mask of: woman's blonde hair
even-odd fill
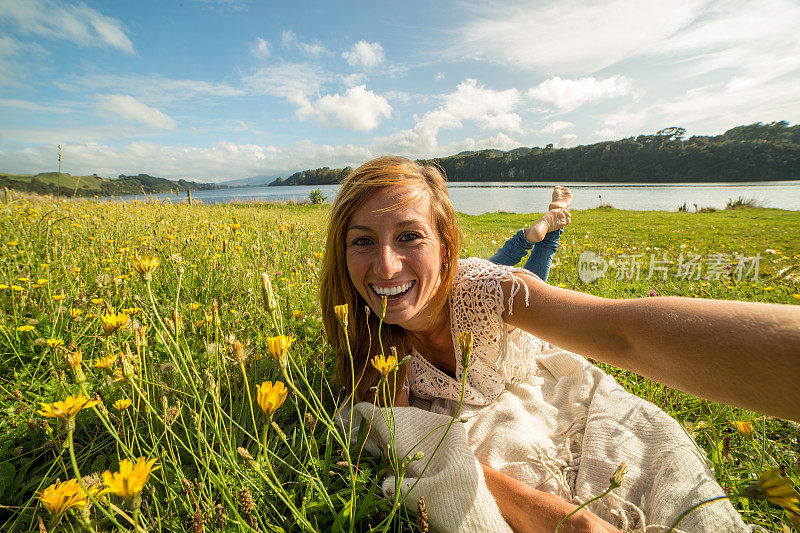
[[[378,372],[369,363],[370,359],[379,353],[378,334],[378,317],[367,309],[367,305],[350,280],[346,258],[346,234],[352,215],[380,189],[399,185],[415,188],[429,197],[432,218],[442,246],[442,268],[439,288],[433,296],[432,309],[445,304],[456,272],[461,243],[461,235],[456,222],[455,213],[447,192],[444,172],[432,165],[422,165],[402,157],[384,156],[369,161],[354,170],[343,182],[334,202],[328,222],[325,252],[320,275],[320,299],[323,322],[327,335],[337,357],[336,375],[341,385],[350,391],[351,375],[355,374],[355,401],[371,401],[373,397],[372,389],[378,382]],[[382,342],[388,356],[390,345],[396,348],[399,360],[409,353],[411,348],[404,329],[396,325],[384,324],[382,328]],[[348,332],[353,359],[351,366],[344,333],[334,311],[334,306],[348,304]],[[402,384],[405,378],[405,364],[398,373],[397,383]]]

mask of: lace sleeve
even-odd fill
[[[503,312],[512,309],[513,300],[523,291],[526,305],[530,305],[530,295],[527,287],[514,273],[522,270],[499,265],[475,257],[461,261],[451,294],[451,325],[454,336],[461,331],[471,331],[473,335],[473,359],[479,358],[506,382],[517,382],[524,381],[537,370],[535,356],[541,352],[542,343],[539,339],[518,330],[509,338],[508,328],[502,318]],[[504,301],[502,282],[511,281],[511,289],[508,300]],[[474,370],[481,371],[477,365]]]

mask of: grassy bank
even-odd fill
[[[158,467],[144,484],[139,501],[106,494],[84,514],[77,506],[62,517],[58,527],[78,529],[82,522],[97,530],[135,523],[148,529],[193,530],[399,530],[415,521],[402,507],[392,515],[393,502],[378,497],[378,483],[391,463],[359,454],[360,443],[344,440],[332,427],[333,407],[345,399],[332,377],[332,356],[322,333],[316,293],[327,206],[245,205],[211,206],[28,202],[19,200],[0,207],[0,351],[0,531],[30,530],[55,523],[35,495],[55,482],[80,477],[89,487],[105,470],[115,473],[121,459],[153,458]],[[699,214],[596,209],[575,212],[553,266],[550,283],[609,297],[647,297],[652,294],[800,304],[800,213],[766,209],[741,209]],[[782,467],[795,483],[800,479],[798,428],[784,421],[708,402],[606,366],[628,390],[660,406],[684,425],[705,452],[723,488],[734,493],[752,482],[768,466]],[[533,220],[531,215],[497,214],[460,217],[466,244],[464,254],[488,257],[512,232]],[[74,426],[40,415],[42,405],[83,393],[102,402],[75,415]],[[772,504],[742,499],[734,503],[746,520],[779,531],[784,514]],[[279,380],[294,389],[269,422],[258,405],[259,385]],[[609,263],[606,275],[587,285],[578,278],[578,258],[589,249]],[[281,334],[294,336],[285,369],[271,357],[267,339]],[[279,308],[271,313],[262,299],[260,272],[269,273]],[[139,256],[160,258],[150,281],[132,270],[132,261]],[[127,319],[119,330],[108,331],[108,319],[126,309]]]

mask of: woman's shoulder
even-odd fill
[[[485,259],[474,257],[470,257],[465,259],[460,259],[458,263],[458,269],[453,282],[457,283],[472,280],[491,280],[504,281],[511,280],[513,273],[522,269],[493,263]]]

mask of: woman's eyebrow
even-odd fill
[[[397,223],[395,227],[406,227],[412,225],[419,224],[421,220],[417,219],[409,219]],[[374,231],[371,227],[367,226],[357,225],[353,225],[348,227],[347,231],[359,230],[360,231]]]

